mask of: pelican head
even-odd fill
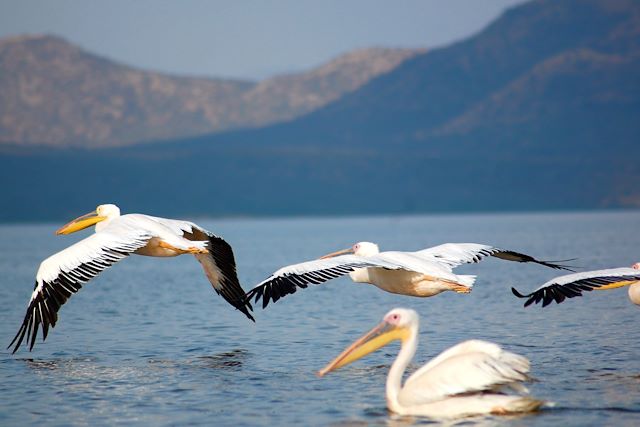
[[[88,227],[103,221],[112,219],[116,217],[120,216],[120,210],[115,204],[104,204],[98,206],[94,211],[81,216],[69,222],[56,231],[56,234],[70,234]]]
[[[348,254],[353,254],[364,257],[376,255],[380,252],[377,244],[369,242],[358,242],[351,247],[346,249],[340,250],[323,256],[319,259],[324,259],[334,257],[339,255]]]
[[[403,343],[416,336],[419,324],[419,316],[414,310],[401,308],[396,308],[387,313],[384,317],[382,322],[352,344],[324,368],[318,372],[318,376],[323,376],[327,373],[340,368],[357,360],[382,347],[395,340],[399,340]]]

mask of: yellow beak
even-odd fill
[[[396,326],[386,322],[383,322],[357,340],[347,348],[337,357],[325,367],[316,374],[321,377],[334,370],[338,369],[359,359],[382,347],[395,340],[399,340],[403,341],[409,337],[410,333],[408,328]]]
[[[56,231],[56,235],[65,234],[70,234],[77,231],[84,229],[90,226],[102,221],[106,219],[106,217],[98,215],[96,211],[95,211],[79,217],[70,222],[66,224]]]
[[[352,254],[354,253],[353,248],[347,248],[349,249],[345,249],[330,253],[319,258],[320,259],[324,259],[333,257],[345,254]]]

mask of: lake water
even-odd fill
[[[413,308],[421,314],[420,344],[413,369],[453,344],[471,337],[492,340],[531,359],[533,375],[540,381],[529,386],[534,396],[556,402],[556,406],[533,416],[513,418],[488,417],[459,421],[457,425],[579,426],[590,425],[640,426],[640,343],[638,339],[640,308],[628,302],[626,289],[597,292],[543,309],[538,305],[525,309],[509,290],[512,285],[525,292],[556,275],[556,271],[539,266],[489,259],[456,271],[479,276],[471,295],[448,293],[426,299],[398,296],[343,278],[298,292],[262,310],[257,307],[255,325],[213,293],[196,260],[186,256],[170,259],[157,259],[134,256],[123,261],[87,285],[61,309],[58,326],[30,352],[21,350],[13,356],[5,349],[0,355],[0,426],[201,425],[394,425],[430,424],[430,420],[395,417],[385,410],[384,379],[399,347],[396,343],[321,379],[314,374],[356,338],[376,324],[389,309],[400,306]],[[640,212],[369,217],[317,219],[203,220],[199,224],[225,237],[234,247],[241,281],[246,290],[283,265],[314,258],[361,240],[377,241],[382,249],[415,250],[445,242],[481,242],[519,251],[545,259],[580,258],[573,263],[591,269],[626,266],[640,260]],[[22,319],[40,260],[83,236],[57,237],[52,234],[59,224],[0,226],[0,341],[8,346]]]

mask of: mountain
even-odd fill
[[[283,123],[161,143],[90,152],[35,149],[27,153],[16,148],[0,157],[0,182],[11,182],[0,193],[7,209],[0,211],[0,219],[69,217],[101,202],[115,201],[128,211],[145,211],[169,215],[245,215],[389,213],[606,208],[640,207],[640,143],[640,2],[629,0],[537,0],[512,8],[478,34],[466,40],[407,59],[397,67],[308,114]]]
[[[375,48],[368,48],[354,51],[340,56],[329,62],[307,72],[274,77],[261,82],[242,95],[242,102],[246,116],[243,123],[236,123],[237,128],[265,125],[292,119],[315,110],[362,86],[374,78],[392,70],[404,61],[420,53],[424,53],[425,49]]]
[[[210,131],[226,119],[227,110],[223,105],[237,102],[240,95],[254,85],[249,82],[174,77],[137,70],[88,53],[57,37],[45,36],[26,36],[6,39],[0,42],[0,91],[3,95],[0,102],[0,142],[20,144],[39,144],[53,146],[74,146],[93,147],[107,145],[118,145],[155,138],[187,136]]]
[[[257,83],[244,81],[172,76],[132,68],[89,53],[57,37],[49,36],[21,36],[0,40],[0,131],[0,143],[25,145],[70,146],[90,148],[116,146],[148,141],[186,137],[237,128],[260,126],[294,118],[314,110],[361,86],[372,78],[390,70],[406,59],[422,51],[405,49],[369,49],[348,53],[328,63],[307,72],[278,77]]]
[[[408,147],[425,149],[441,155],[459,141],[466,146],[488,142],[545,147],[571,144],[572,132],[578,132],[582,138],[593,133],[600,138],[614,130],[627,131],[626,141],[637,136],[638,98],[640,87],[638,67],[640,20],[640,4],[632,0],[538,0],[513,8],[475,37],[410,59],[391,72],[373,80],[358,90],[292,123],[260,130],[246,137],[276,143],[291,141],[296,144],[391,148]],[[593,119],[604,115],[616,122],[615,126]],[[558,127],[557,133],[551,131],[549,125]]]

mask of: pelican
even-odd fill
[[[476,263],[486,257],[491,256],[510,261],[537,263],[551,268],[570,270],[567,266],[556,264],[563,261],[541,261],[527,255],[482,244],[468,243],[448,243],[415,252],[405,252],[393,251],[381,252],[376,244],[369,242],[358,242],[350,248],[331,253],[315,260],[287,266],[278,270],[247,293],[247,299],[263,300],[263,309],[272,299],[275,303],[279,298],[296,292],[297,288],[306,288],[309,283],[319,284],[348,273],[353,282],[372,284],[387,292],[418,297],[430,297],[445,291],[453,291],[459,293],[470,293],[476,276],[454,274],[452,269],[464,263]]]
[[[464,341],[443,352],[414,373],[402,384],[402,378],[406,368],[415,354],[418,341],[419,317],[415,310],[396,308],[387,313],[381,323],[352,344],[317,374],[321,376],[355,361],[395,340],[401,340],[401,349],[389,372],[386,383],[386,402],[389,410],[400,415],[426,416],[436,418],[453,418],[487,414],[497,414],[501,415],[530,412],[539,409],[545,402],[522,395],[504,393],[509,389],[524,394],[528,391],[521,383],[529,379],[530,364],[527,358],[504,350],[497,344],[479,340]]]
[[[237,277],[234,256],[231,247],[226,241],[191,222],[161,218],[139,214],[121,215],[118,207],[113,204],[104,204],[97,207],[95,211],[73,220],[57,230],[56,234],[70,234],[95,224],[95,233],[46,259],[41,263],[36,276],[35,287],[28,304],[27,311],[21,326],[9,347],[15,343],[14,354],[25,338],[31,352],[41,325],[44,342],[47,336],[49,327],[55,327],[60,307],[87,282],[118,261],[132,254],[159,257],[171,257],[183,254],[193,254],[202,265],[205,274],[216,292],[250,319],[254,320],[249,312],[252,308],[245,298]]]
[[[524,295],[512,287],[513,294],[520,298],[528,298],[523,307],[542,301],[543,308],[554,301],[558,304],[562,303],[566,298],[570,298],[581,296],[583,291],[602,290],[613,289],[628,286],[628,295],[630,300],[636,305],[640,305],[640,263],[636,263],[630,268],[617,268],[583,272],[556,277],[547,282],[529,294]]]

